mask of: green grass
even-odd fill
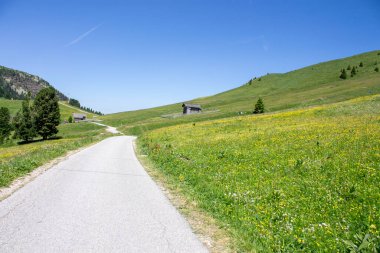
[[[2,98],[0,98],[0,107],[5,107],[9,109],[11,114],[11,115],[15,115],[21,108],[22,104],[22,100],[10,100]]]
[[[220,222],[230,233],[240,251],[277,252],[347,252],[364,242],[362,252],[373,252],[374,247],[380,248],[380,95],[373,95],[338,103],[257,116],[243,116],[204,122],[184,124],[154,130],[143,134],[139,140],[139,146],[162,174],[174,185],[180,188],[190,199],[194,199],[200,207]]]
[[[73,107],[68,105],[68,103],[66,102],[60,101],[59,104],[60,108],[61,118],[62,121],[66,120],[67,121],[70,115],[71,117],[73,113],[82,113],[87,115],[87,119],[90,119],[94,117],[94,114],[86,112],[84,112],[78,108]]]
[[[380,61],[379,50],[350,57],[318,64],[283,74],[270,74],[262,77],[261,81],[255,80],[252,85],[246,84],[240,87],[212,96],[196,99],[189,102],[203,105],[203,114],[180,117],[170,117],[182,112],[181,103],[142,110],[112,114],[101,117],[105,123],[118,127],[123,132],[138,135],[143,132],[162,127],[190,122],[194,122],[234,116],[241,112],[246,113],[251,113],[258,98],[262,97],[268,112],[337,102],[361,96],[380,93],[380,73],[374,71],[375,63]],[[339,78],[340,70],[349,66],[358,66],[360,62],[364,62],[364,67],[360,68],[358,74],[345,80]]]
[[[13,180],[30,172],[34,169],[53,159],[63,155],[68,152],[101,140],[111,135],[105,133],[104,127],[89,123],[81,123],[60,125],[58,136],[63,138],[59,139],[33,142],[28,144],[18,145],[16,141],[12,141],[0,146],[0,187],[8,186]]]

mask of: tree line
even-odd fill
[[[87,107],[81,106],[79,101],[76,99],[70,98],[69,101],[69,105],[79,108],[90,113],[96,114],[98,115],[102,115],[104,114],[99,111],[96,111],[91,108]]]
[[[39,135],[45,140],[57,134],[58,132],[58,126],[60,122],[60,111],[58,101],[59,100],[55,90],[51,87],[48,87],[41,90],[36,96],[32,104],[30,94],[23,100],[21,109],[17,113],[12,119],[8,108],[2,107],[0,109],[0,143],[3,143],[11,134],[13,131],[13,139],[20,139],[27,142],[31,141]]]

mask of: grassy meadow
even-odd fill
[[[380,250],[380,94],[353,99],[343,102],[285,111],[257,116],[253,115],[186,124],[158,129],[143,134],[138,142],[141,152],[145,153],[155,166],[172,184],[177,186],[191,199],[195,200],[200,208],[212,215],[230,234],[240,251],[277,252],[375,252]]]
[[[59,126],[59,131],[58,136],[60,138],[44,141],[38,141],[26,144],[18,145],[16,141],[9,142],[3,145],[0,145],[0,187],[8,186],[13,180],[30,172],[34,169],[48,162],[53,159],[63,155],[68,152],[101,140],[109,136],[110,135],[105,132],[104,127],[89,123],[78,123],[74,124],[64,124]]]
[[[373,70],[380,64],[380,51],[374,51],[346,58],[317,64],[282,74],[269,74],[254,80],[251,84],[247,83],[237,88],[212,96],[196,99],[188,102],[202,105],[203,113],[198,115],[181,116],[181,103],[141,110],[111,114],[100,117],[105,123],[119,128],[122,132],[130,134],[137,135],[153,129],[190,122],[195,122],[228,117],[251,113],[258,98],[262,97],[266,106],[266,111],[271,112],[288,109],[339,102],[362,96],[380,93],[380,73]],[[358,72],[355,76],[351,77],[348,69],[348,77],[345,81],[339,78],[341,69],[349,67],[357,66]],[[364,67],[358,67],[361,61]]]

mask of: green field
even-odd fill
[[[307,106],[332,103],[367,95],[380,93],[380,73],[373,71],[380,60],[379,51],[374,51],[347,58],[321,63],[283,74],[270,74],[254,80],[251,85],[247,83],[240,87],[212,96],[192,100],[191,103],[201,104],[203,108],[203,113],[198,115],[181,116],[181,103],[142,110],[111,114],[100,117],[105,123],[118,127],[122,132],[137,135],[152,129],[189,122],[194,122],[235,116],[241,113],[247,114],[252,112],[258,97],[262,97],[268,112],[294,108],[301,108]],[[345,80],[339,78],[341,69],[350,66],[358,66],[361,61],[365,65],[358,68],[358,74]]]
[[[64,124],[59,126],[59,131],[58,136],[61,139],[56,139],[44,141],[38,141],[22,145],[18,145],[15,141],[9,142],[4,145],[0,145],[0,188],[8,185],[15,179],[26,174],[36,168],[53,159],[63,155],[68,152],[101,140],[109,136],[111,136],[105,132],[104,127],[90,123],[82,122],[84,123],[70,124]]]
[[[231,235],[240,251],[277,252],[347,252],[362,245],[363,250],[350,252],[373,252],[374,247],[380,248],[380,95],[372,95],[338,103],[257,116],[243,116],[211,121],[186,124],[158,129],[144,134],[139,140],[139,146],[159,171],[190,198],[196,201],[200,207],[214,217]]]

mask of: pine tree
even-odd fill
[[[19,138],[27,142],[34,139],[33,138],[37,136],[34,121],[33,113],[31,109],[30,99],[30,95],[29,94],[23,102],[22,101],[22,106],[21,110],[17,113],[13,120],[13,124],[15,129],[15,138]]]
[[[260,98],[259,98],[255,105],[255,109],[254,109],[253,113],[256,114],[264,113],[264,104],[262,99]]]
[[[347,70],[351,70],[351,66],[349,65],[348,64]]]
[[[341,72],[340,78],[342,79],[346,79],[347,78],[347,74],[345,69],[342,69]]]
[[[0,110],[0,144],[2,144],[9,136],[11,132],[12,128],[11,124],[10,123],[10,114],[9,109],[5,107],[1,107]]]
[[[377,67],[373,70],[375,70],[375,72],[379,72],[379,68]]]
[[[356,69],[356,67],[354,66],[351,71],[351,77],[352,77],[357,74],[355,73],[357,72]]]
[[[68,123],[72,123],[73,121],[73,117],[70,115],[68,119]]]
[[[364,66],[362,61],[361,63],[360,61],[359,66],[359,67],[363,67]]]
[[[57,127],[60,122],[60,113],[58,101],[58,98],[54,89],[50,87],[41,90],[36,96],[34,103],[35,118],[36,128],[39,135],[45,140],[50,137],[58,133]]]

